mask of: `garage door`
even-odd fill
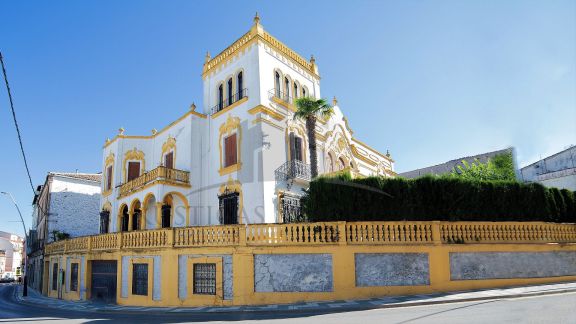
[[[107,303],[116,303],[117,283],[117,261],[92,261],[91,280],[91,299],[95,301],[99,301]]]

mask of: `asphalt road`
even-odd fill
[[[14,297],[15,285],[0,284],[0,323],[42,323],[46,322],[59,323],[113,322],[134,323],[179,323],[208,321],[212,323],[239,322],[256,323],[328,323],[332,324],[347,323],[439,323],[443,324],[456,323],[561,323],[576,324],[576,292],[540,296],[432,305],[356,311],[335,313],[305,312],[233,313],[216,314],[212,313],[193,314],[129,312],[90,312],[70,311],[39,306],[33,306],[18,302]]]

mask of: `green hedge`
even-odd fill
[[[302,202],[305,219],[312,222],[329,221],[397,221],[401,220],[418,221],[443,220],[448,221],[538,221],[576,223],[576,198],[574,192],[553,188],[549,189],[539,184],[522,184],[511,181],[470,181],[451,177],[426,177],[410,180],[399,178],[389,178],[373,177],[353,180],[347,175],[334,178],[319,178],[311,182]]]

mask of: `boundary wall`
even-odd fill
[[[92,265],[101,260],[115,261],[115,302],[122,305],[167,306],[250,305],[291,303],[303,301],[355,299],[392,295],[404,295],[559,282],[576,281],[576,225],[533,222],[333,222],[321,223],[234,225],[205,226],[104,234],[59,241],[46,246],[43,295],[72,300],[93,299],[94,286],[101,283],[92,279]],[[199,263],[213,266],[209,281],[202,281]],[[147,272],[136,281],[134,264],[147,264]],[[198,293],[201,282],[212,287],[214,294]],[[145,279],[146,290],[136,295],[133,285],[142,285]],[[72,263],[75,269],[76,276],[71,274]]]

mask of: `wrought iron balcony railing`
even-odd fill
[[[269,95],[269,99],[276,101],[279,101],[284,104],[290,105],[294,105],[294,98],[287,93],[284,92],[278,89],[272,89],[268,91]]]
[[[248,90],[249,89],[245,88],[236,93],[229,97],[224,99],[224,98],[216,105],[211,108],[210,115],[212,115],[222,110],[248,96]]]
[[[275,171],[275,177],[277,181],[286,181],[292,179],[298,179],[307,181],[311,181],[311,169],[310,165],[297,160],[292,160],[285,163],[277,169]]]
[[[189,184],[189,172],[181,170],[167,168],[163,166],[160,166],[148,172],[147,172],[136,178],[126,183],[121,185],[119,189],[119,198],[127,195],[131,192],[140,188],[147,184],[152,182],[156,180],[163,180],[174,183],[183,184]]]

